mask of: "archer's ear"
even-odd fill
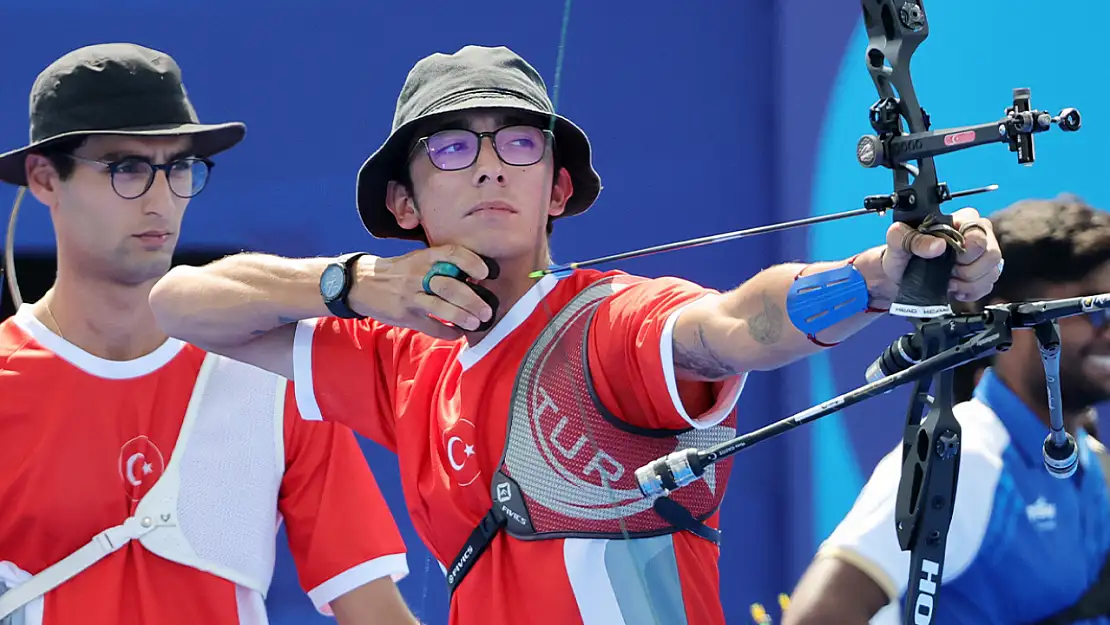
[[[396,181],[390,181],[387,186],[386,195],[386,207],[394,216],[399,226],[404,229],[411,230],[420,226],[419,215],[414,198],[408,188]]]
[[[38,201],[47,207],[54,207],[57,202],[57,197],[61,180],[59,175],[52,162],[47,158],[39,154],[29,154],[25,160],[25,173],[27,180],[27,188]]]
[[[549,206],[548,212],[550,216],[557,216],[563,214],[567,203],[573,194],[573,183],[569,173],[564,167],[560,169],[552,187],[551,200]]]

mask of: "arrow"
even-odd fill
[[[562,279],[576,269],[611,262],[646,256],[669,251],[692,248],[811,225],[873,213],[881,216],[888,210],[897,208],[897,197],[892,194],[865,197],[864,208],[802,219],[679,241],[611,255],[583,261],[552,265],[545,269],[534,271],[529,274],[529,278],[539,278],[551,274],[555,274]],[[988,186],[950,193],[950,199],[997,190],[999,185],[993,184]]]

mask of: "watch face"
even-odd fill
[[[322,274],[320,283],[321,293],[325,300],[331,301],[337,298],[341,293],[345,282],[344,269],[338,265],[329,265]]]

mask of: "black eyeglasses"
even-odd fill
[[[543,158],[549,138],[553,143],[554,137],[551,131],[527,125],[514,125],[502,128],[496,131],[479,133],[464,129],[453,129],[443,130],[419,139],[413,150],[422,145],[433,165],[442,171],[454,171],[468,168],[475,163],[480,151],[483,138],[491,137],[495,152],[501,161],[508,165],[519,166],[529,166],[537,163]]]
[[[138,199],[152,187],[157,171],[164,171],[171,191],[177,197],[185,199],[195,197],[205,188],[209,180],[214,163],[207,159],[199,157],[186,157],[173,160],[163,164],[156,164],[144,157],[128,157],[120,160],[108,162],[69,155],[74,160],[107,168],[110,173],[113,190],[123,199]]]

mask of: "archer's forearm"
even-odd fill
[[[693,306],[681,315],[674,329],[674,362],[683,378],[717,380],[745,371],[774,370],[825,348],[817,343],[830,345],[844,340],[873,322],[879,315],[861,312],[816,334],[814,342],[792,324],[786,310],[787,295],[798,274],[807,275],[840,267],[846,264],[846,260],[833,262],[777,265],[761,272],[737,288],[719,297]],[[881,247],[859,254],[855,263],[873,293],[890,290],[883,282],[880,257]],[[872,305],[884,303],[873,299]]]
[[[261,254],[245,253],[230,256],[201,267],[179,266],[173,269],[156,284],[150,295],[150,302],[159,324],[167,334],[191,343],[208,346],[240,346],[276,327],[303,319],[327,316],[329,312],[322,299],[318,286],[321,273],[332,258],[291,259]]]
[[[339,597],[331,603],[338,625],[421,625],[410,611],[395,584],[389,577],[382,577],[359,587]]]

